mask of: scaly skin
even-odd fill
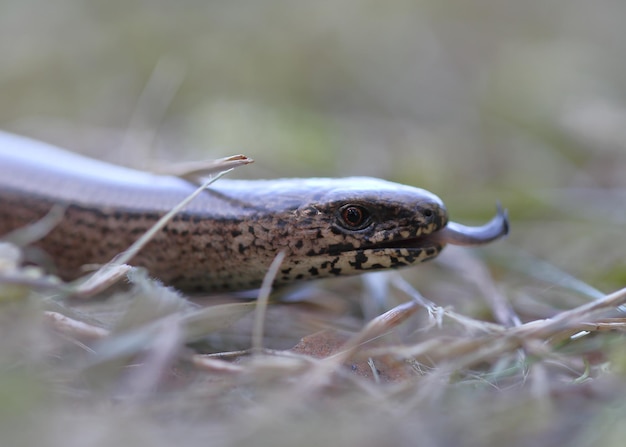
[[[280,249],[287,253],[275,283],[282,284],[300,280],[361,273],[365,271],[408,266],[436,257],[446,243],[481,244],[497,238],[507,231],[506,217],[501,213],[479,236],[466,236],[464,232],[447,228],[447,211],[439,198],[424,190],[371,178],[355,177],[340,179],[288,179],[249,181],[219,180],[181,212],[131,260],[131,264],[144,267],[163,282],[189,293],[252,289],[259,287],[269,265]],[[192,192],[197,187],[177,178],[136,171],[81,157],[26,138],[0,133],[0,236],[39,219],[56,203],[66,208],[63,219],[38,245],[54,260],[59,276],[70,280],[82,275],[82,265],[105,263],[128,247],[163,215]],[[363,224],[353,228],[346,220],[345,209],[356,208],[367,217]]]

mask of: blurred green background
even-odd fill
[[[234,173],[241,177],[373,175],[430,189],[445,200],[454,219],[472,223],[489,218],[498,199],[510,210],[513,222],[512,243],[600,286],[615,287],[624,279],[623,235],[626,175],[626,31],[623,25],[626,9],[624,1],[534,0],[314,1],[255,0],[241,1],[98,1],[58,0],[54,2],[3,0],[0,4],[0,127],[124,164],[147,168],[156,160],[184,160],[216,157],[241,152],[254,158],[257,163]]]
[[[257,162],[232,174],[241,178],[372,175],[426,188],[444,198],[453,219],[465,223],[483,222],[493,214],[497,199],[510,210],[512,229],[509,239],[485,248],[495,286],[525,320],[545,317],[577,304],[562,273],[545,280],[552,273],[543,260],[607,293],[626,285],[626,25],[625,0],[386,0],[339,0],[291,1],[281,0],[181,1],[145,0],[0,0],[0,128],[126,165],[150,169],[157,162],[201,159],[245,152]],[[478,378],[462,387],[450,378],[457,399],[428,394],[447,383],[448,377],[415,376],[415,388],[390,395],[359,388],[354,404],[345,399],[343,420],[317,403],[308,414],[265,411],[263,390],[276,390],[261,377],[244,390],[206,386],[130,403],[97,393],[77,377],[71,357],[58,355],[38,313],[29,320],[7,305],[1,314],[0,427],[5,445],[135,445],[211,445],[248,436],[261,446],[255,435],[294,436],[298,444],[408,445],[439,439],[439,445],[556,445],[583,434],[573,445],[623,445],[623,381],[572,382],[570,376],[549,375],[553,388],[523,371],[519,387]],[[484,292],[460,274],[431,263],[406,272],[430,300],[480,318]],[[613,348],[623,360],[623,343],[620,339]],[[539,442],[514,441],[519,433]],[[623,362],[611,366],[623,378]],[[544,275],[540,282],[531,278],[533,272]],[[345,290],[360,294],[350,282]],[[338,401],[324,398],[331,408]]]

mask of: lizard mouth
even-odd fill
[[[486,244],[507,235],[509,231],[509,225],[507,212],[498,205],[496,215],[487,223],[481,226],[472,227],[463,225],[455,222],[449,222],[446,226],[441,229],[429,234],[410,239],[399,240],[378,244],[371,248],[412,249],[417,249],[437,246],[442,247],[446,244],[468,246],[474,246]]]

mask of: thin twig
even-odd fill
[[[193,192],[163,216],[147,231],[125,251],[118,255],[103,268],[126,264],[153,238],[155,234],[163,228],[173,217],[190,203],[194,199],[213,183],[234,169],[232,168],[221,172],[205,182]]]
[[[35,222],[7,233],[0,238],[4,241],[10,242],[18,246],[23,247],[30,245],[46,236],[63,218],[65,213],[65,207],[58,205],[54,205],[48,212],[47,214]]]
[[[284,259],[286,254],[284,251],[280,251],[273,260],[264,277],[257,300],[256,310],[252,335],[252,346],[254,352],[261,352],[263,345],[263,337],[265,316],[273,282]]]
[[[215,170],[219,166],[224,167],[229,165],[229,168],[220,172],[205,182],[162,217],[147,231],[126,250],[115,257],[96,272],[91,275],[91,278],[100,276],[108,281],[111,279],[107,272],[114,270],[119,270],[120,266],[126,265],[154,236],[158,232],[179,212],[183,209],[194,199],[213,183],[234,169],[235,167],[247,164],[251,161],[246,157],[241,155],[237,155],[216,161]],[[91,290],[101,290],[98,284],[89,283],[88,290],[79,290],[78,296],[85,298],[93,295]],[[118,277],[117,272],[113,277]]]
[[[224,170],[237,167],[244,164],[254,163],[254,160],[244,155],[240,154],[216,160],[207,160],[184,162],[168,165],[166,169],[159,170],[160,174],[173,175],[190,181],[196,183],[200,179]]]
[[[101,339],[111,334],[108,330],[79,321],[66,316],[60,313],[51,311],[45,311],[44,314],[53,327],[64,334],[79,338],[85,338],[93,340]]]

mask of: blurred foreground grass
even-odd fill
[[[329,1],[140,2],[63,0],[52,3],[8,0],[0,3],[0,127],[113,161],[147,168],[153,161],[214,158],[243,151],[257,162],[235,173],[247,177],[373,175],[423,187],[443,197],[454,221],[486,221],[498,199],[511,211],[512,231],[509,239],[476,253],[449,249],[441,260],[402,273],[429,300],[479,321],[498,321],[498,311],[526,322],[550,317],[588,302],[590,292],[579,281],[607,293],[625,286],[626,160],[626,33],[622,24],[626,5],[619,1],[391,1],[387,2]],[[445,354],[437,361],[415,355],[404,380],[381,384],[340,369],[319,393],[304,393],[302,379],[317,363],[301,365],[281,356],[242,359],[230,373],[198,369],[175,324],[139,334],[157,339],[123,338],[124,330],[178,312],[197,312],[197,308],[142,280],[130,292],[87,303],[66,302],[56,293],[0,287],[0,431],[5,445],[213,444],[218,445],[422,444],[427,445],[623,445],[625,356],[622,321],[576,340],[547,338],[467,363]],[[305,304],[276,305],[269,308],[266,346],[286,350],[306,334],[328,327],[356,334],[367,320],[407,298],[378,278],[363,285],[357,279],[318,283],[299,292]],[[396,358],[396,347],[436,343],[444,350],[460,340],[477,341],[464,355],[493,345],[481,326],[471,329],[446,315],[438,327],[421,311],[380,342]],[[145,342],[146,352],[126,355],[118,350],[103,360],[107,345],[58,332],[42,312],[61,312],[112,331],[111,343],[117,349]],[[208,346],[247,347],[250,339],[249,317],[208,342]]]

